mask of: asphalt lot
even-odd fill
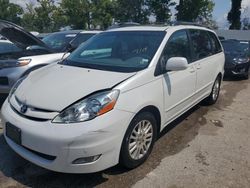
[[[100,187],[143,187],[192,188],[209,187],[250,188],[250,85],[250,81],[233,80],[224,82],[220,98],[217,104],[211,107],[199,106],[194,108],[166,128],[157,142],[151,155],[147,162],[138,168],[130,171],[127,171],[118,166],[112,168],[99,173],[84,175],[61,174],[49,171],[36,166],[26,161],[17,155],[9,148],[5,142],[0,127],[0,187],[87,187],[91,187],[95,186]]]

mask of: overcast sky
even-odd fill
[[[231,7],[231,0],[212,0],[215,2],[215,6],[213,14],[214,19],[216,20],[220,28],[227,28],[228,26],[227,18],[227,14],[229,11]],[[243,9],[242,14],[242,18],[250,18],[250,0],[243,0],[242,3],[242,7]],[[9,1],[20,5],[25,8],[25,4],[31,2],[35,4],[36,4],[37,1],[35,0],[11,0]],[[180,1],[178,0],[174,0],[178,3]]]

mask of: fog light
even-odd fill
[[[93,162],[97,161],[100,157],[102,155],[97,155],[95,156],[87,157],[79,158],[73,161],[72,163],[75,164],[84,164]]]

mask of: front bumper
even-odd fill
[[[0,69],[0,93],[9,93],[12,87],[15,83],[23,74],[26,70],[27,68],[25,65],[24,67],[20,67],[4,68]]]
[[[134,114],[114,109],[108,113],[93,120],[81,123],[66,125],[68,124],[55,124],[50,121],[42,122],[30,120],[23,117],[14,112],[6,100],[2,108],[2,114],[5,138],[8,144],[13,150],[26,159],[37,165],[53,171],[69,173],[90,173],[100,171],[116,165],[119,161],[120,150],[122,142],[124,136],[130,121]],[[19,145],[6,136],[6,121],[21,129],[22,134],[21,138],[23,143]],[[72,162],[79,158],[96,156],[101,155],[99,159],[93,162],[82,164],[73,164]],[[50,159],[44,156],[52,157]]]
[[[225,69],[225,75],[228,76],[235,76],[239,75],[240,76],[245,75],[248,70],[249,72],[250,62],[246,63],[240,64],[233,64],[229,66],[226,66]]]

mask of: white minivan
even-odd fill
[[[33,72],[26,77],[18,81],[11,91],[1,110],[4,127],[4,135],[8,144],[13,150],[26,159],[40,166],[54,171],[72,173],[88,173],[100,171],[113,166],[119,163],[128,168],[135,168],[144,162],[148,157],[159,134],[168,124],[203,100],[208,104],[213,104],[217,101],[224,72],[224,65],[225,57],[220,43],[215,33],[207,28],[190,25],[177,25],[175,26],[139,26],[120,28],[109,30],[97,35],[73,52],[69,57],[57,64],[50,65]]]

